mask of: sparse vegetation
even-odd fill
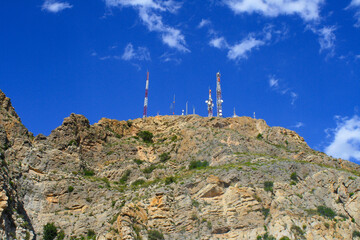
[[[263,139],[263,135],[260,133],[259,133],[256,138],[259,140],[262,140]]]
[[[135,159],[133,160],[135,164],[136,163],[138,165],[144,164],[142,163],[145,162],[139,159]]]
[[[266,232],[263,236],[257,236],[257,240],[276,240],[276,238],[274,236],[270,235]]]
[[[161,162],[163,162],[163,163],[171,159],[170,154],[168,153],[162,153],[159,157]]]
[[[68,189],[69,194],[70,193],[73,192],[74,188],[73,186],[69,186]]]
[[[48,224],[44,225],[43,230],[43,239],[46,240],[54,240],[56,237],[58,233],[57,228],[54,224],[55,223],[46,223]]]
[[[96,239],[96,235],[94,230],[88,230],[87,233],[87,239],[91,240],[95,240]]]
[[[95,174],[93,170],[89,169],[86,169],[86,167],[83,171],[84,175],[87,176],[94,176]]]
[[[173,176],[169,176],[171,177],[166,177],[165,180],[165,184],[168,185],[175,182],[175,177]]]
[[[156,165],[153,164],[143,169],[143,173],[149,174],[153,172],[153,170],[157,169],[156,168]]]
[[[355,238],[360,238],[360,232],[355,230],[355,232],[354,230],[352,236],[353,240]]]
[[[78,146],[78,142],[74,139],[72,140],[68,143],[68,146]]]
[[[286,236],[284,236],[279,239],[281,240],[290,240],[290,238]]]
[[[336,216],[336,214],[332,209],[325,206],[318,206],[317,209],[318,214],[325,217],[332,219]]]
[[[148,230],[148,239],[151,240],[163,240],[165,239],[162,233],[157,230]]]
[[[176,136],[178,135],[173,135],[171,138],[172,143],[173,142],[176,141],[178,137]]]
[[[264,183],[264,190],[269,192],[273,192],[273,182],[271,181],[267,181],[265,182]]]
[[[296,182],[300,181],[298,179],[297,173],[295,172],[294,172],[292,174],[291,172],[290,178],[292,181]]]
[[[305,233],[299,226],[293,225],[291,227],[291,231],[292,231],[296,238],[297,239],[304,239],[304,235]]]
[[[270,209],[264,208],[263,207],[261,211],[263,213],[265,220],[269,215],[270,213]]]
[[[137,136],[141,138],[145,143],[153,143],[153,134],[151,132],[147,131],[141,131],[137,133]]]
[[[57,235],[57,236],[56,240],[61,240],[65,239],[65,234],[63,230],[61,230]]]
[[[133,122],[129,120],[125,122],[128,124],[126,125],[130,128],[131,126],[132,128]]]
[[[137,187],[135,186],[139,186],[145,183],[145,180],[141,179],[138,179],[134,181],[131,185]]]
[[[209,164],[207,161],[198,161],[192,160],[194,161],[191,161],[189,166],[189,170],[193,169],[204,168],[210,165]]]
[[[131,173],[131,170],[126,170],[123,174],[119,181],[120,184],[125,184],[128,180],[129,177]]]

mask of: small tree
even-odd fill
[[[151,240],[163,240],[165,239],[162,233],[157,230],[148,230],[148,239]]]
[[[55,223],[47,223],[43,228],[43,233],[44,237],[42,238],[45,240],[54,240],[56,238],[57,234],[57,227],[53,224]]]
[[[171,158],[169,153],[163,153],[158,157],[160,157],[160,161],[162,162],[166,162],[167,161]]]
[[[292,180],[296,182],[298,182],[298,177],[296,172],[293,172],[290,177],[291,179]]]

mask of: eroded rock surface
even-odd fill
[[[0,156],[1,160],[0,179],[0,239],[42,239],[43,225],[53,222],[65,235],[65,239],[73,239],[95,233],[97,239],[150,239],[155,236],[170,239],[256,239],[260,236],[272,236],[278,239],[286,236],[291,239],[351,239],[360,228],[360,191],[359,166],[344,160],[331,158],[323,153],[311,150],[303,138],[293,131],[279,127],[269,127],[264,120],[245,117],[229,118],[205,118],[194,115],[184,116],[162,116],[124,121],[102,119],[92,126],[84,116],[72,114],[48,136],[40,135],[34,137],[23,125],[7,97],[0,90]],[[139,133],[147,131],[153,134],[152,142],[145,142]]]

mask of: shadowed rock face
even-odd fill
[[[42,239],[42,231],[45,224],[52,222],[65,233],[66,238],[86,236],[90,229],[95,232],[98,239],[147,239],[152,236],[162,236],[166,239],[255,239],[259,236],[271,235],[278,239],[284,236],[294,239],[351,239],[354,231],[360,231],[359,166],[344,160],[331,158],[323,153],[312,150],[299,135],[290,130],[279,127],[269,127],[264,121],[246,117],[228,118],[205,118],[194,115],[184,116],[162,116],[126,121],[103,119],[92,126],[84,116],[72,114],[48,136],[39,135],[34,138],[21,123],[8,98],[0,90],[0,144],[2,163],[0,185],[0,236],[9,239]],[[152,142],[144,142],[139,135],[143,130],[153,134]]]

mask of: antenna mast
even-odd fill
[[[208,107],[207,106],[208,112],[208,117],[213,117],[213,108],[214,106],[213,101],[211,95],[211,89],[209,89],[209,99],[204,102],[206,103]]]
[[[147,116],[148,99],[148,95],[149,81],[149,72],[147,72],[146,88],[145,91],[144,107],[143,114],[143,118],[146,118]]]
[[[175,95],[174,93],[173,106],[173,115],[175,115]]]
[[[222,103],[223,103],[221,90],[220,79],[220,72],[218,72],[217,75],[217,86],[216,90],[217,102],[216,101],[217,107],[217,116],[219,117],[223,117],[222,108]]]

